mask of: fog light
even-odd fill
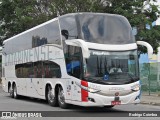
[[[96,101],[92,98],[89,98],[88,96],[88,101],[94,102]]]
[[[141,85],[137,84],[131,87],[132,92],[133,91],[139,91],[140,90],[140,86]]]

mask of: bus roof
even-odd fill
[[[4,42],[3,40],[3,43],[7,42],[11,40],[24,34],[36,29],[41,27],[54,21],[58,19],[58,17],[54,18],[48,21],[34,27],[25,31],[14,36],[5,40]],[[76,16],[74,15],[85,14],[91,14],[104,15],[105,14],[106,15],[113,16],[122,17],[126,19],[124,16],[116,14],[102,13],[98,13],[86,12],[82,12],[80,13],[70,13],[60,16],[60,18],[66,16],[72,15]]]

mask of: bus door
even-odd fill
[[[78,81],[81,81],[79,79],[72,77],[71,79],[67,79],[66,82],[67,95],[67,99],[70,99],[74,101],[80,101],[81,97],[81,93],[80,95],[81,90],[79,86],[77,86]]]
[[[81,90],[79,86],[80,84],[80,80],[76,78],[73,78],[71,81],[71,86],[72,96],[72,100],[81,101]]]

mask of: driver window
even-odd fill
[[[72,76],[76,77],[77,78],[81,78],[81,67],[82,61],[81,63],[82,59],[81,61],[82,57],[81,58],[82,54],[81,49],[80,47],[72,46],[67,46],[67,50],[65,54],[66,64],[67,73]]]

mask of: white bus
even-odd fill
[[[153,50],[151,46],[147,43],[142,41],[136,42],[130,25],[127,19],[123,16],[103,13],[71,13],[53,19],[6,40],[3,42],[2,57],[2,84],[4,92],[9,92],[11,97],[16,98],[20,96],[26,96],[43,99],[47,100],[51,106],[56,106],[58,105],[62,108],[67,108],[69,104],[72,104],[82,106],[99,106],[112,107],[116,105],[135,103],[139,103],[140,99],[140,88],[141,86],[139,78],[139,74],[137,48],[137,44],[143,45],[147,47],[149,56],[152,54]]]

